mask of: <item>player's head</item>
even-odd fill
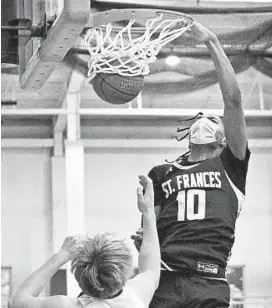
[[[217,116],[207,115],[209,116],[202,116],[190,127],[189,132],[189,139],[190,145],[207,145],[212,144],[217,145],[221,147],[225,147],[226,141],[224,131],[224,126],[223,122],[221,118]]]
[[[132,255],[129,249],[124,242],[125,241],[115,239],[112,234],[106,233],[100,234],[93,237],[87,237],[82,247],[79,251],[76,259],[72,261],[72,265],[71,269],[80,287],[85,294],[96,298],[105,299],[110,297],[122,289],[126,282],[130,277],[133,270],[132,259]]]

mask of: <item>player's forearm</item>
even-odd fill
[[[153,210],[148,213],[143,214],[142,223],[143,221],[143,239],[139,255],[139,271],[142,272],[148,270],[153,270],[159,274],[160,272],[160,251],[159,242],[156,224],[156,216]]]
[[[241,93],[237,82],[235,73],[232,66],[223,49],[219,41],[215,35],[211,33],[210,39],[206,43],[206,45],[209,50],[211,54],[212,59],[215,65],[220,87],[225,105],[228,104],[229,107],[236,107],[241,106]]]
[[[161,211],[161,206],[160,205],[156,205],[154,208],[155,216],[156,216],[156,220],[157,220]],[[143,215],[141,218],[141,229],[143,226]]]
[[[12,302],[20,302],[21,299],[26,296],[34,296],[32,297],[38,296],[47,283],[62,265],[69,261],[69,259],[67,255],[63,253],[57,253],[52,256],[47,262],[38,269],[28,278],[22,284],[15,293],[12,298]]]

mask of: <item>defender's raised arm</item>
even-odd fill
[[[137,189],[138,203],[138,208],[142,214],[143,228],[143,238],[138,259],[138,268],[139,274],[135,278],[130,280],[129,283],[134,288],[146,305],[148,305],[152,299],[153,295],[159,284],[160,272],[160,264],[161,258],[156,223],[156,217],[154,209],[154,195],[152,182],[150,178],[143,176],[139,176],[140,183],[142,187]],[[143,188],[145,192],[143,195]]]

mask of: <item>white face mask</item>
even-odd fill
[[[225,145],[225,140],[223,127],[216,123],[214,123],[210,120],[206,118],[202,118],[198,120],[191,126],[191,127],[189,131],[189,139],[190,143],[195,144],[207,144],[215,142],[217,142],[220,144]]]

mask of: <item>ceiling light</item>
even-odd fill
[[[165,63],[170,66],[175,66],[179,64],[180,62],[180,58],[174,55],[171,55],[165,58]]]

